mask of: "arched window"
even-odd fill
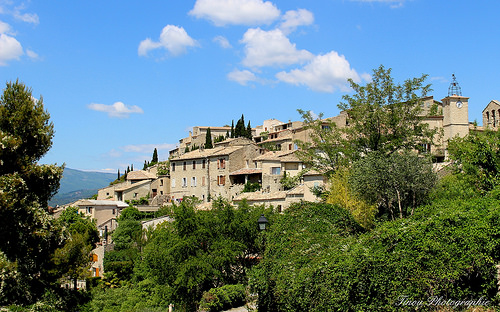
[[[486,125],[488,125],[490,124],[490,117],[489,112],[486,112],[486,122],[487,120]]]

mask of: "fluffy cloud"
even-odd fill
[[[268,24],[279,18],[280,14],[280,10],[276,8],[276,6],[269,1],[255,0],[197,0],[193,9],[188,13],[198,18],[204,18],[210,20],[217,26],[223,26],[228,24],[239,25],[245,25],[250,26],[255,25]]]
[[[217,36],[212,40],[215,42],[219,44],[222,48],[227,49],[232,47],[228,40],[228,39],[223,36]]]
[[[135,105],[133,106],[127,106],[121,102],[116,102],[111,105],[92,103],[88,105],[88,108],[92,110],[103,112],[107,113],[109,117],[124,118],[129,117],[130,114],[137,113],[142,114],[143,110],[139,107]]]
[[[0,66],[6,66],[8,61],[13,60],[18,60],[24,54],[22,46],[20,42],[16,39],[10,35],[10,26],[6,23],[0,21]]]
[[[344,56],[334,51],[327,54],[316,56],[313,60],[301,69],[295,69],[289,72],[282,71],[275,75],[281,81],[295,85],[304,85],[315,91],[332,93],[336,90],[340,90],[345,92],[349,91],[347,79],[350,78],[357,82],[361,81],[360,75],[355,70],[351,68],[349,63]],[[367,75],[362,75],[365,80]]]
[[[287,11],[282,18],[282,22],[279,27],[283,33],[288,34],[296,30],[296,28],[300,26],[311,25],[314,21],[314,17],[313,13],[305,9],[295,10]]]
[[[229,80],[237,82],[242,85],[246,86],[249,82],[254,81],[258,81],[258,79],[255,74],[251,72],[248,70],[239,70],[235,69],[227,75],[227,76]]]
[[[194,47],[198,45],[196,41],[189,36],[182,26],[180,27],[172,25],[166,25],[163,29],[160,35],[159,41],[154,41],[149,38],[146,39],[141,42],[138,48],[138,54],[141,56],[146,56],[152,50],[161,48],[165,49],[175,56],[184,53],[188,47]]]
[[[302,63],[313,58],[313,54],[305,50],[297,50],[295,44],[292,44],[280,29],[276,29],[269,31],[265,31],[258,28],[248,29],[241,42],[245,44],[245,57],[242,62],[244,66],[251,67],[276,66],[297,64],[298,63]]]

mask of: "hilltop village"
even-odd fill
[[[81,200],[72,204],[79,207],[80,211],[96,219],[98,228],[101,232],[114,230],[117,225],[116,219],[122,209],[132,204],[141,211],[155,211],[164,205],[179,202],[188,197],[195,197],[200,200],[199,209],[209,209],[211,200],[221,197],[236,204],[244,200],[251,204],[259,204],[272,205],[279,212],[287,208],[293,203],[303,201],[318,201],[315,190],[320,189],[327,183],[326,177],[320,172],[308,167],[297,155],[298,146],[297,141],[307,142],[310,138],[310,131],[302,121],[293,121],[283,122],[276,119],[263,120],[262,124],[251,129],[251,136],[231,138],[231,131],[233,127],[195,126],[186,138],[179,139],[178,147],[169,152],[169,161],[159,163],[141,170],[129,171],[122,182],[100,189],[95,200]],[[471,131],[482,131],[486,128],[498,129],[500,121],[500,101],[491,100],[483,110],[483,127],[468,120],[469,97],[452,94],[439,101],[430,96],[422,99],[422,120],[441,134],[435,144],[423,146],[424,150],[431,153],[437,164],[444,163],[447,159],[447,141],[456,136],[464,137]],[[349,121],[347,112],[342,112],[337,116],[323,119],[325,128],[331,120],[339,127],[349,127]],[[205,148],[208,132],[210,136],[209,141],[214,142],[212,148]]]

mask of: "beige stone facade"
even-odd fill
[[[109,224],[108,231],[111,231],[115,229],[117,224],[115,222],[109,221],[118,218],[122,210],[129,205],[122,201],[102,200],[81,200],[74,203],[78,208],[80,213],[91,218],[96,220],[96,223],[99,229],[104,227]]]
[[[239,188],[234,186],[238,183],[232,183],[231,177],[231,173],[247,168],[252,168],[254,158],[261,153],[261,149],[251,140],[240,138],[236,139],[229,139],[217,145],[211,149],[201,149],[192,151],[171,159],[170,162],[170,183],[171,181],[170,194],[173,200],[181,200],[185,197],[195,196],[205,202],[210,198],[215,198],[219,196],[230,199],[238,192]]]
[[[500,102],[496,100],[492,100],[485,108],[482,113],[482,121],[483,127],[488,129],[497,130],[500,128]]]

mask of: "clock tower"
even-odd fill
[[[469,132],[468,107],[468,97],[462,97],[461,89],[456,80],[455,75],[453,75],[453,80],[450,85],[448,92],[448,96],[442,100],[443,110],[443,122],[444,138],[445,142],[456,136],[465,137]]]

